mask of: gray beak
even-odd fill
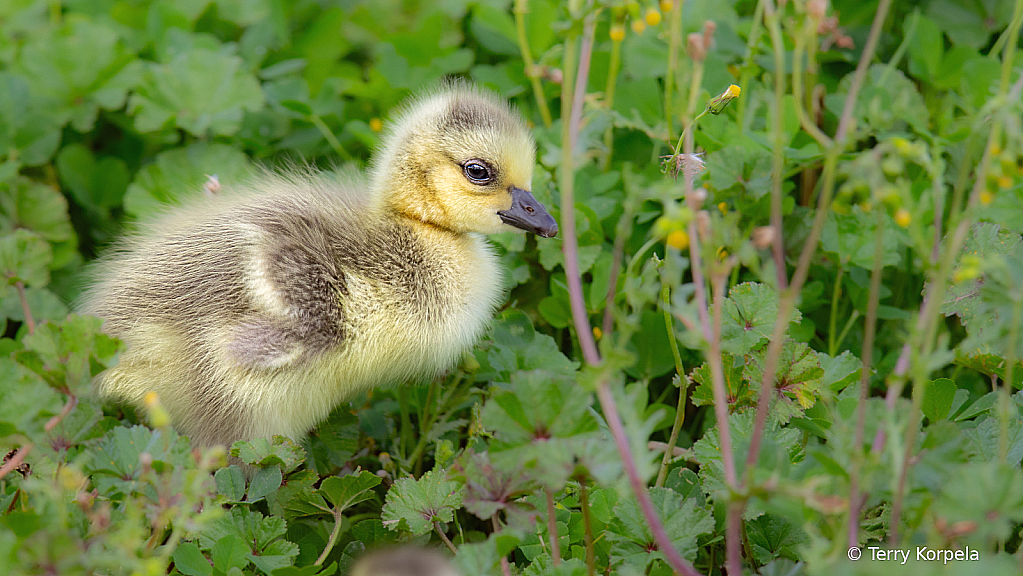
[[[511,187],[512,204],[510,209],[496,212],[504,223],[505,223],[546,238],[554,237],[558,231],[557,223],[547,211],[542,204],[535,199],[530,192],[516,187]]]

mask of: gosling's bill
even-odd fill
[[[408,103],[396,116],[366,176],[342,177],[309,170],[258,174],[241,186],[225,185],[217,197],[199,195],[139,227],[139,231],[122,240],[94,268],[95,282],[85,293],[79,309],[106,318],[105,329],[128,345],[118,365],[97,377],[97,387],[107,398],[142,406],[145,393],[155,391],[177,427],[202,446],[277,435],[301,437],[351,395],[373,386],[436,377],[452,367],[485,331],[501,298],[501,269],[483,235],[517,229],[550,238],[558,232],[555,220],[530,191],[536,147],[522,119],[494,95],[462,84],[452,84]]]

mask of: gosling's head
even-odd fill
[[[554,237],[558,229],[555,220],[530,192],[535,153],[535,144],[522,119],[496,96],[461,83],[452,83],[406,104],[394,120],[374,161],[372,170],[373,188],[394,210],[408,217],[460,233],[469,232],[492,233],[522,229],[546,237]]]

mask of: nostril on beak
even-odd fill
[[[528,213],[533,214],[535,211],[532,207],[526,206],[525,209]]]

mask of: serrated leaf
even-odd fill
[[[264,106],[264,95],[257,79],[247,71],[241,58],[225,53],[202,49],[192,49],[181,53],[167,63],[152,63],[146,68],[142,81],[129,101],[129,112],[134,115],[136,130],[145,133],[159,130],[168,125],[173,125],[199,137],[209,135],[231,135],[239,130],[244,111],[255,112]]]
[[[447,480],[445,470],[435,470],[427,473],[421,479],[403,478],[396,481],[387,494],[382,516],[383,524],[392,530],[397,529],[399,522],[404,519],[413,535],[420,536],[432,530],[434,521],[451,522],[455,510],[461,507],[463,495],[463,488],[459,483]]]
[[[382,478],[370,472],[357,470],[356,472],[342,477],[334,476],[325,479],[321,482],[319,493],[323,496],[339,511],[345,510],[374,496],[372,489],[381,483]]]
[[[779,355],[774,382],[774,389],[776,396],[772,400],[771,413],[782,422],[787,422],[792,416],[801,415],[803,410],[814,405],[819,394],[825,373],[815,351],[806,344],[789,339],[785,341]],[[749,381],[751,390],[758,391],[763,381],[763,371],[766,365],[767,347],[752,354],[752,362],[747,364],[743,377]]]
[[[27,230],[18,230],[0,237],[0,279],[9,284],[13,284],[19,281],[28,286],[42,287],[49,283],[50,279],[48,265],[52,260],[52,253],[50,245],[37,234]]]
[[[68,214],[68,203],[62,194],[52,187],[21,177],[0,183],[0,233],[7,234],[22,228],[36,233],[47,242],[62,242],[74,239],[74,232]]]
[[[276,570],[293,565],[296,557],[299,553],[299,548],[297,544],[284,540],[276,540],[264,548],[260,554],[249,554],[248,558],[255,565],[265,574],[269,576]]]
[[[178,204],[187,199],[197,197],[203,193],[203,184],[210,175],[216,175],[222,184],[231,185],[244,181],[250,172],[249,158],[238,149],[223,144],[198,142],[183,148],[177,148],[162,152],[156,156],[155,161],[139,170],[133,182],[129,185],[124,197],[124,208],[127,213],[136,216],[151,216],[160,212],[169,204]]]
[[[699,536],[713,532],[714,520],[709,508],[692,499],[687,499],[668,488],[651,488],[649,494],[654,509],[662,521],[667,535],[680,555],[691,562],[696,559],[696,540]],[[610,524],[608,537],[612,540],[611,559],[613,564],[622,564],[643,572],[654,560],[664,560],[665,556],[658,548],[646,519],[643,515],[635,498],[629,498],[615,505],[616,518]]]
[[[492,430],[494,437],[490,444],[490,457],[496,468],[503,470],[528,470],[531,476],[551,488],[558,489],[575,469],[575,455],[582,447],[580,442],[599,428],[589,409],[593,395],[581,392],[575,384],[539,370],[530,372],[517,372],[512,376],[510,390],[497,390],[484,406],[480,420],[486,428]]]
[[[785,519],[769,514],[764,514],[755,519],[746,521],[746,533],[758,562],[764,564],[780,557],[799,560],[796,550],[798,546],[810,543],[810,538],[797,526]]]
[[[745,366],[741,359],[727,354],[722,354],[723,377],[730,410],[734,410],[739,407],[753,404],[755,400],[750,391],[748,383],[743,377]],[[691,378],[697,385],[690,398],[695,406],[714,405],[713,380],[710,364],[706,362],[699,367],[693,370]]]
[[[299,466],[305,459],[305,451],[289,438],[282,436],[274,436],[272,442],[264,438],[258,438],[251,441],[243,441],[235,442],[231,448],[231,455],[239,458],[244,462],[253,466],[264,467],[278,465],[282,467],[285,472],[290,472]]]
[[[779,300],[777,292],[769,286],[757,283],[747,282],[732,287],[722,306],[722,322],[721,343],[723,351],[735,355],[742,355],[752,351],[771,336],[779,311]],[[788,321],[799,322],[802,316],[798,310],[794,310]]]
[[[43,427],[50,416],[59,413],[64,402],[64,396],[49,386],[39,375],[8,357],[0,357],[0,401],[0,423],[6,423],[20,433],[32,438],[42,436]]]
[[[213,572],[213,568],[194,542],[182,542],[177,547],[172,555],[175,566],[179,572],[188,576],[212,576]]]

